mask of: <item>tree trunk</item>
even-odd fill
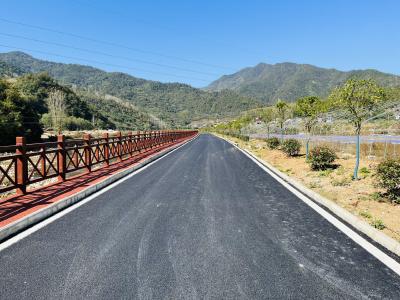
[[[356,143],[356,162],[353,175],[353,180],[358,180],[358,173],[360,158],[360,129],[359,127],[356,131],[357,136]]]

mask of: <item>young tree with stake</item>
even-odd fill
[[[344,85],[333,90],[329,98],[334,106],[345,108],[349,113],[349,121],[353,124],[357,138],[356,143],[356,162],[354,170],[353,179],[358,180],[358,172],[360,157],[360,134],[362,127],[363,121],[367,119],[370,115],[371,111],[377,107],[379,103],[385,99],[385,94],[383,89],[372,80],[367,80],[349,79]]]
[[[323,111],[323,106],[324,108],[322,101],[318,97],[314,96],[306,96],[308,97],[299,98],[296,102],[295,111],[297,115],[303,118],[304,124],[305,129],[308,135],[306,142],[306,160],[308,160],[309,154],[309,147],[310,137],[313,129],[317,122],[318,117]]]
[[[288,105],[287,103],[280,99],[279,99],[275,105],[279,123],[281,132],[281,138],[283,141],[283,127],[287,117]]]
[[[275,117],[274,110],[271,108],[269,107],[262,111],[261,118],[265,123],[267,127],[267,138],[269,138],[270,132],[270,126],[272,121],[273,121]]]

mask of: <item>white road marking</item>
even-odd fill
[[[372,244],[362,237],[356,232],[340,221],[330,213],[319,206],[313,201],[296,189],[289,184],[270,170],[257,159],[234,144],[230,142],[223,139],[225,141],[229,143],[235,147],[253,161],[261,168],[276,180],[287,189],[304,202],[346,235],[393,271],[400,276],[400,264],[395,260]]]
[[[164,158],[186,145],[194,139],[191,139],[173,150],[135,171],[111,184],[97,192],[80,201],[48,218],[25,230],[0,244],[0,252],[28,236],[53,222],[69,213],[92,200],[108,191],[118,185],[134,176],[139,173],[143,171],[163,158]]]

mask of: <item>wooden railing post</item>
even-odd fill
[[[137,133],[136,135],[138,136],[136,138],[138,139],[136,140],[138,153],[141,153],[142,144],[141,131],[137,131]]]
[[[140,131],[140,137],[141,145],[140,150],[142,150],[146,148],[146,143],[145,139],[146,141],[145,133],[144,131]]]
[[[144,149],[147,150],[148,146],[148,142],[149,138],[148,137],[148,132],[146,131],[144,131],[144,140],[145,146],[144,144]]]
[[[117,140],[118,138],[117,145],[117,149],[118,161],[122,161],[122,134],[120,130],[118,133],[117,131]]]
[[[133,155],[133,142],[132,138],[133,138],[132,132],[128,132],[128,151],[131,158]]]
[[[104,141],[103,150],[105,162],[106,167],[107,166],[109,166],[109,134],[107,133],[103,133],[103,137]]]
[[[153,133],[152,135],[153,131],[149,131],[148,134],[148,144],[150,149],[152,148],[152,144],[153,138],[152,139]]]
[[[44,144],[41,148],[40,166],[41,175],[44,179],[46,175],[46,168],[47,170],[46,163],[46,147]]]
[[[58,172],[58,181],[60,182],[65,181],[66,177],[66,161],[65,142],[65,136],[63,135],[58,135],[57,138],[57,147],[58,151],[57,152]]]
[[[92,159],[91,158],[91,145],[90,141],[91,137],[90,134],[84,134],[84,150],[85,166],[88,172],[91,172]]]
[[[26,142],[25,137],[16,137],[16,156],[17,154],[16,163],[16,174],[17,188],[16,190],[17,194],[21,195],[26,193],[27,187],[28,170],[27,169],[26,148]]]

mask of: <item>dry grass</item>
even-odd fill
[[[258,157],[266,161],[285,173],[321,195],[331,200],[367,222],[371,224],[376,224],[381,219],[386,227],[382,231],[400,242],[400,205],[394,205],[384,199],[377,197],[377,193],[381,191],[375,185],[375,180],[374,176],[375,168],[379,161],[366,158],[362,159],[360,165],[360,175],[361,179],[354,182],[351,178],[354,166],[354,155],[341,155],[339,152],[339,159],[335,160],[338,166],[335,170],[319,171],[312,171],[309,165],[305,162],[304,149],[302,149],[303,155],[289,158],[282,152],[278,150],[268,150],[266,143],[262,140],[252,140],[245,142],[235,138],[229,137],[225,137],[235,142],[242,148],[249,150]]]

